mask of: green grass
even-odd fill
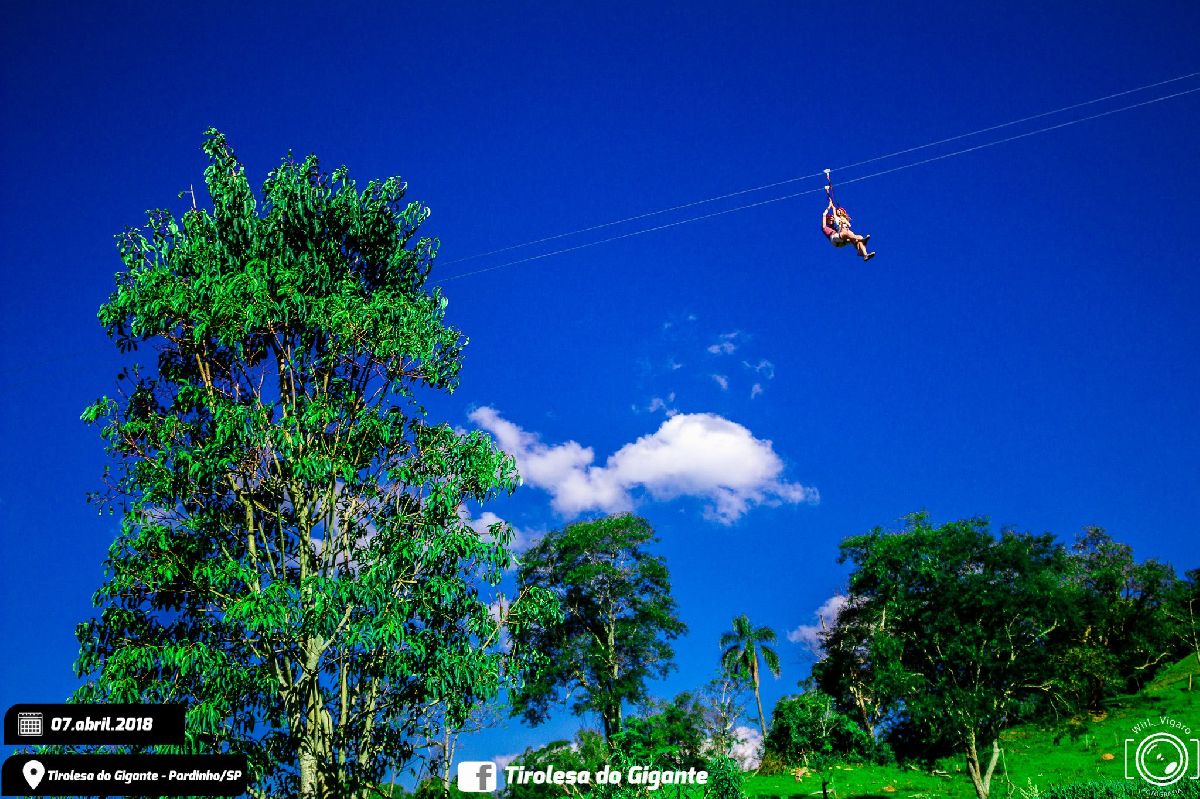
[[[1053,728],[1027,725],[1006,731],[1001,738],[1003,757],[992,780],[992,799],[1033,799],[1052,786],[1095,780],[1124,781],[1124,742],[1127,737],[1141,738],[1131,730],[1136,723],[1149,719],[1157,724],[1160,716],[1169,716],[1191,726],[1192,736],[1200,737],[1200,669],[1194,655],[1163,670],[1140,694],[1112,700],[1106,713]],[[960,756],[938,764],[942,775],[919,769],[890,766],[835,767],[831,773],[831,795],[841,799],[974,799],[975,794]],[[769,776],[747,775],[743,788],[748,797],[820,797],[822,783],[817,775],[798,780],[789,774]],[[658,792],[659,799],[703,799],[700,789],[663,789]]]
[[[1200,669],[1193,655],[1161,672],[1141,694],[1114,699],[1105,715],[1076,720],[1056,729],[1027,725],[1008,730],[1002,736],[1003,757],[992,780],[992,798],[1034,799],[1033,788],[1043,792],[1049,786],[1091,780],[1124,780],[1124,739],[1136,736],[1131,728],[1146,718],[1157,724],[1161,716],[1169,716],[1188,725],[1200,738]],[[961,758],[938,764],[948,775],[938,776],[921,770],[874,766],[836,768],[832,772],[832,792],[840,799],[865,799],[869,797],[889,797],[895,799],[973,799],[974,792]],[[812,776],[799,781],[790,775],[768,776],[751,775],[744,786],[749,797],[791,797],[821,795],[820,777]]]

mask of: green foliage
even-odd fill
[[[761,701],[759,655],[763,659],[772,675],[778,679],[781,672],[778,654],[769,645],[776,640],[775,631],[767,627],[755,627],[744,613],[733,619],[733,630],[725,632],[720,638],[721,656],[721,665],[726,674],[736,679],[745,680],[753,687],[760,723],[760,729],[765,739],[767,728]]]
[[[1137,563],[1129,546],[1114,541],[1104,530],[1092,527],[1079,537],[1071,554],[1071,575],[1064,589],[1070,594],[1067,606],[1072,612],[1061,636],[1064,642],[1054,668],[1056,681],[1066,701],[1078,712],[1101,709],[1106,699],[1117,694],[1139,690],[1152,676],[1157,666],[1181,654],[1184,639],[1181,585],[1170,566],[1153,560]]]
[[[1069,620],[1068,594],[1062,589],[1070,572],[1067,553],[1049,537],[1005,532],[995,539],[983,520],[965,520],[934,527],[920,514],[909,517],[907,528],[894,534],[878,530],[842,542],[842,558],[854,562],[847,607],[852,608],[850,636],[838,641],[840,664],[851,664],[857,671],[840,679],[842,685],[865,679],[871,701],[890,707],[897,722],[894,729],[922,741],[927,755],[955,749],[964,754],[978,795],[984,799],[994,760],[990,751],[1003,728],[1030,714],[1045,699],[1053,658],[1053,634]]]
[[[555,624],[527,624],[514,631],[514,640],[523,651],[543,653],[548,659],[546,667],[512,694],[513,712],[532,724],[541,723],[565,696],[573,697],[572,710],[578,714],[590,711],[600,714],[606,738],[611,739],[622,727],[623,704],[645,701],[647,679],[664,676],[673,666],[674,652],[670,642],[687,630],[677,616],[665,560],[646,550],[654,535],[647,521],[628,514],[569,525],[561,531],[551,532],[524,554],[518,576],[522,591],[545,587],[558,597],[565,615]]]
[[[246,752],[262,795],[317,797],[366,795],[387,767],[400,765],[431,732],[419,709],[440,701],[452,723],[538,663],[538,654],[518,646],[504,653],[485,595],[511,563],[509,528],[481,537],[463,519],[459,508],[514,489],[515,464],[484,435],[429,422],[418,394],[455,388],[465,339],[444,322],[445,299],[425,287],[438,244],[416,235],[429,210],[405,198],[405,185],[395,177],[358,188],[344,167],[324,174],[315,157],[284,159],[263,184],[261,206],[224,135],[210,129],[204,147],[211,211],[193,206],[178,221],[165,210],[150,211],[147,229],[127,229],[117,240],[124,268],[98,318],[122,352],[147,351],[153,361],[122,371],[119,399],[102,398],[83,412],[84,421],[99,423],[117,467],[104,502],[122,512],[121,532],[109,550],[106,579],[94,598],[100,615],[79,626],[78,701],[188,703],[186,752]],[[514,630],[555,619],[555,599],[531,585],[510,607],[504,621]]]
[[[708,777],[709,781],[705,795],[705,799],[742,799],[745,795],[743,788],[745,776],[737,762],[730,757],[718,756],[710,760],[707,765]]]
[[[729,675],[745,679],[754,679],[759,670],[757,660],[760,653],[773,676],[778,677],[780,673],[780,663],[777,653],[768,645],[776,640],[776,635],[773,629],[764,626],[755,628],[746,615],[742,614],[733,619],[733,630],[723,634],[720,643],[722,650],[722,665]]]
[[[955,752],[963,755],[978,796],[987,797],[1001,731],[1024,719],[1057,723],[1062,735],[1084,736],[1088,712],[1099,710],[1116,695],[1145,685],[1160,665],[1182,654],[1194,637],[1189,584],[1177,580],[1171,567],[1154,561],[1135,563],[1131,550],[1098,529],[1088,529],[1071,551],[1044,536],[1006,532],[994,537],[983,520],[966,520],[935,527],[921,514],[909,517],[906,529],[892,534],[879,530],[843,541],[841,558],[854,562],[848,599],[835,624],[823,637],[825,658],[812,670],[816,683],[867,730],[884,729],[897,754],[929,763]]]
[[[448,786],[439,778],[426,778],[419,783],[412,795],[412,799],[473,799],[475,794],[463,792],[457,786],[453,779]]]
[[[608,748],[600,734],[588,730],[581,730],[574,742],[563,740],[555,741],[538,748],[530,748],[513,760],[511,765],[523,767],[531,771],[541,771],[552,765],[556,770],[593,771],[599,770],[607,759]],[[570,791],[563,785],[527,783],[523,785],[506,781],[500,795],[505,799],[552,799],[569,795]]]
[[[1039,793],[1039,799],[1161,799],[1165,796],[1175,799],[1200,799],[1200,782],[1193,780],[1183,780],[1167,790],[1155,787],[1141,780],[1127,781],[1093,781],[1063,785],[1052,786]]]
[[[743,697],[749,685],[748,680],[722,671],[720,675],[707,683],[698,695],[703,721],[704,736],[709,742],[709,751],[723,755],[728,755],[741,738],[736,731],[745,714]]]
[[[689,768],[704,769],[704,751],[707,741],[703,704],[689,693],[683,692],[668,703],[663,703],[657,711],[629,719],[621,732],[614,736],[614,746],[639,762],[653,764],[656,768],[689,770]]]
[[[646,784],[632,784],[623,778],[620,782],[594,785],[588,795],[593,799],[650,799],[657,796],[657,792],[652,792]],[[647,766],[646,762],[638,760],[626,754],[618,748],[612,748],[606,764],[612,770],[620,772],[623,776],[627,775],[634,766]]]
[[[799,695],[781,699],[775,706],[769,733],[765,740],[765,751],[776,756],[787,766],[808,766],[822,770],[835,761],[863,762],[877,758],[880,753],[868,733],[853,719],[836,708],[831,697],[817,689]]]
[[[1002,732],[1000,740],[1003,756],[992,783],[991,796],[1012,799],[1039,799],[1056,786],[1087,782],[1116,782],[1132,785],[1139,781],[1125,781],[1124,742],[1135,725],[1164,715],[1188,722],[1193,728],[1200,715],[1200,668],[1193,654],[1160,671],[1153,683],[1141,692],[1110,703],[1108,710],[1089,719],[1089,733],[1075,738],[1060,736],[1056,728],[1037,721],[1019,724]],[[797,780],[782,764],[769,771],[771,756],[768,752],[761,769],[746,779],[745,792],[752,797],[819,796],[823,779],[832,775],[836,780],[836,791],[829,794],[844,799],[859,797],[940,797],[962,799],[974,795],[960,755],[929,766],[914,763],[877,765],[872,763],[836,764],[832,769]],[[1161,798],[1175,795],[1170,788],[1156,794]],[[1171,789],[1184,786],[1182,780]],[[888,785],[896,791],[881,790]]]

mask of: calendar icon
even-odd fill
[[[43,735],[43,714],[36,712],[18,712],[17,731],[19,736],[34,737],[39,737]]]

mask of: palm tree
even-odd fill
[[[762,734],[765,741],[767,733],[760,694],[759,653],[774,678],[780,677],[780,661],[777,653],[766,644],[776,641],[776,633],[768,627],[754,627],[745,613],[733,619],[733,631],[724,633],[720,638],[722,668],[731,676],[750,679],[754,690]]]

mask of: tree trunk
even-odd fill
[[[993,739],[989,761],[985,769],[982,768],[976,744],[976,736],[973,730],[967,733],[967,769],[978,799],[988,799],[990,791],[990,782],[999,759],[1000,753],[998,736]]]
[[[300,799],[317,799],[317,778],[316,759],[313,753],[306,748],[300,751]]]
[[[616,689],[620,676],[620,666],[616,651],[616,645],[615,620],[610,608],[609,621],[606,631],[606,637],[608,650],[610,683],[606,700],[606,709],[604,716],[605,735],[607,741],[611,741],[613,735],[621,731],[623,721],[622,714],[621,699],[616,694]]]
[[[453,757],[453,753],[451,747],[451,733],[448,721],[444,721],[443,760],[443,771],[442,775],[443,791],[444,796],[449,797],[450,793],[451,771]]]
[[[764,742],[766,740],[767,732],[765,726],[765,717],[761,701],[759,686],[760,684],[757,656],[751,663],[751,670],[755,695],[762,734]]]
[[[318,638],[309,638],[304,641],[303,648],[305,658],[300,683],[307,713],[301,722],[302,726],[299,731],[300,799],[324,799],[329,795],[328,780],[323,772],[332,761],[331,741],[332,721],[324,705],[319,679],[320,656],[326,642]]]
[[[1188,604],[1190,625],[1191,630],[1192,644],[1198,665],[1200,665],[1200,637],[1197,636],[1197,623],[1195,609],[1196,599],[1191,599]],[[1189,672],[1189,683],[1188,687],[1189,693],[1192,689],[1192,674]]]

